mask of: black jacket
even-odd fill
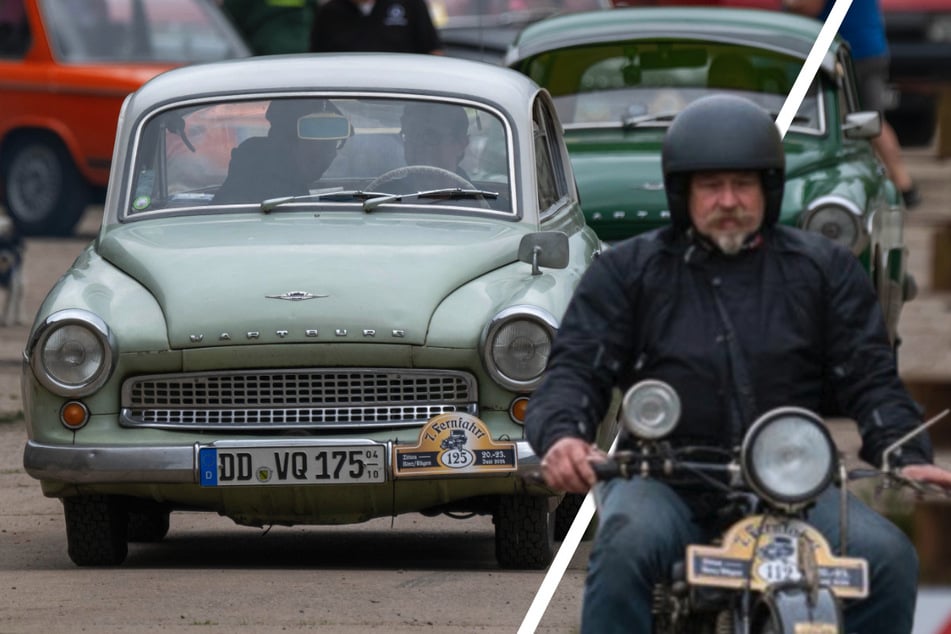
[[[878,466],[884,448],[920,422],[920,411],[901,383],[879,304],[867,274],[852,253],[821,236],[778,225],[765,231],[758,245],[729,258],[667,228],[633,238],[606,250],[590,267],[575,292],[554,343],[546,378],[530,401],[526,426],[527,439],[541,456],[560,437],[576,436],[591,440],[610,403],[614,386],[624,390],[638,380],[652,378],[669,382],[681,396],[682,416],[672,441],[732,446],[757,416],[776,406],[793,405],[829,415],[828,403],[835,402],[843,414],[857,421],[863,442],[860,457]],[[906,446],[895,461],[901,464],[931,462],[930,442],[923,439]],[[731,365],[730,349],[743,360]]]

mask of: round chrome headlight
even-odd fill
[[[629,388],[622,401],[621,419],[626,429],[636,437],[649,440],[664,437],[676,427],[681,411],[681,405],[679,397],[672,387],[663,381],[653,380],[644,380]]]
[[[869,241],[869,235],[862,223],[862,212],[853,202],[838,196],[828,196],[814,200],[808,207],[802,219],[801,224],[803,229],[820,234],[844,246],[857,255],[864,251]]]
[[[551,347],[557,328],[554,317],[537,307],[515,306],[502,311],[491,320],[483,334],[481,348],[484,365],[490,376],[503,387],[515,391],[530,391],[536,388],[548,363]]]
[[[837,451],[830,433],[820,417],[804,408],[785,407],[771,410],[755,421],[746,434],[741,451],[741,464],[746,481],[757,494],[774,505],[784,507],[799,507],[813,501],[833,480],[837,466]]]
[[[58,395],[72,397],[88,395],[101,387],[109,378],[114,367],[117,351],[113,338],[106,324],[97,316],[84,310],[68,309],[50,315],[36,331],[28,347],[31,367],[38,381],[45,387]]]

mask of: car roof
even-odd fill
[[[467,60],[434,55],[379,53],[323,53],[317,54],[273,55],[187,66],[166,72],[149,81],[130,97],[126,110],[126,118],[134,120],[143,113],[168,102],[228,95],[240,96],[265,93],[313,91],[406,94],[430,94],[453,98],[473,99],[493,104],[508,112],[528,113],[534,96],[540,89],[536,83],[521,73],[499,66]]]
[[[696,40],[750,45],[803,59],[807,57],[822,27],[819,20],[779,11],[717,7],[682,6],[678,7],[631,7],[558,16],[532,25],[522,31],[506,58],[506,64],[512,65],[545,52],[573,46],[640,39]],[[832,74],[834,68],[834,55],[843,42],[837,38],[822,63],[823,70]]]

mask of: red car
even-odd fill
[[[110,169],[117,122],[124,98],[152,77],[168,69],[186,64],[249,56],[251,51],[212,0],[3,0],[0,9],[0,200],[22,235],[69,235],[88,205],[103,200]]]

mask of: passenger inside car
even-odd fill
[[[420,102],[406,105],[401,121],[401,135],[407,165],[432,165],[455,173],[468,180],[472,180],[460,166],[469,143],[469,121],[464,109],[458,106]]]
[[[277,99],[271,103],[266,112],[266,118],[270,125],[267,135],[250,137],[233,149],[226,177],[214,197],[214,203],[259,202],[272,198],[309,194],[312,185],[329,167],[349,134],[328,138],[307,134],[303,123],[312,115],[344,119],[336,107],[326,100]],[[349,133],[349,123],[345,126]]]

